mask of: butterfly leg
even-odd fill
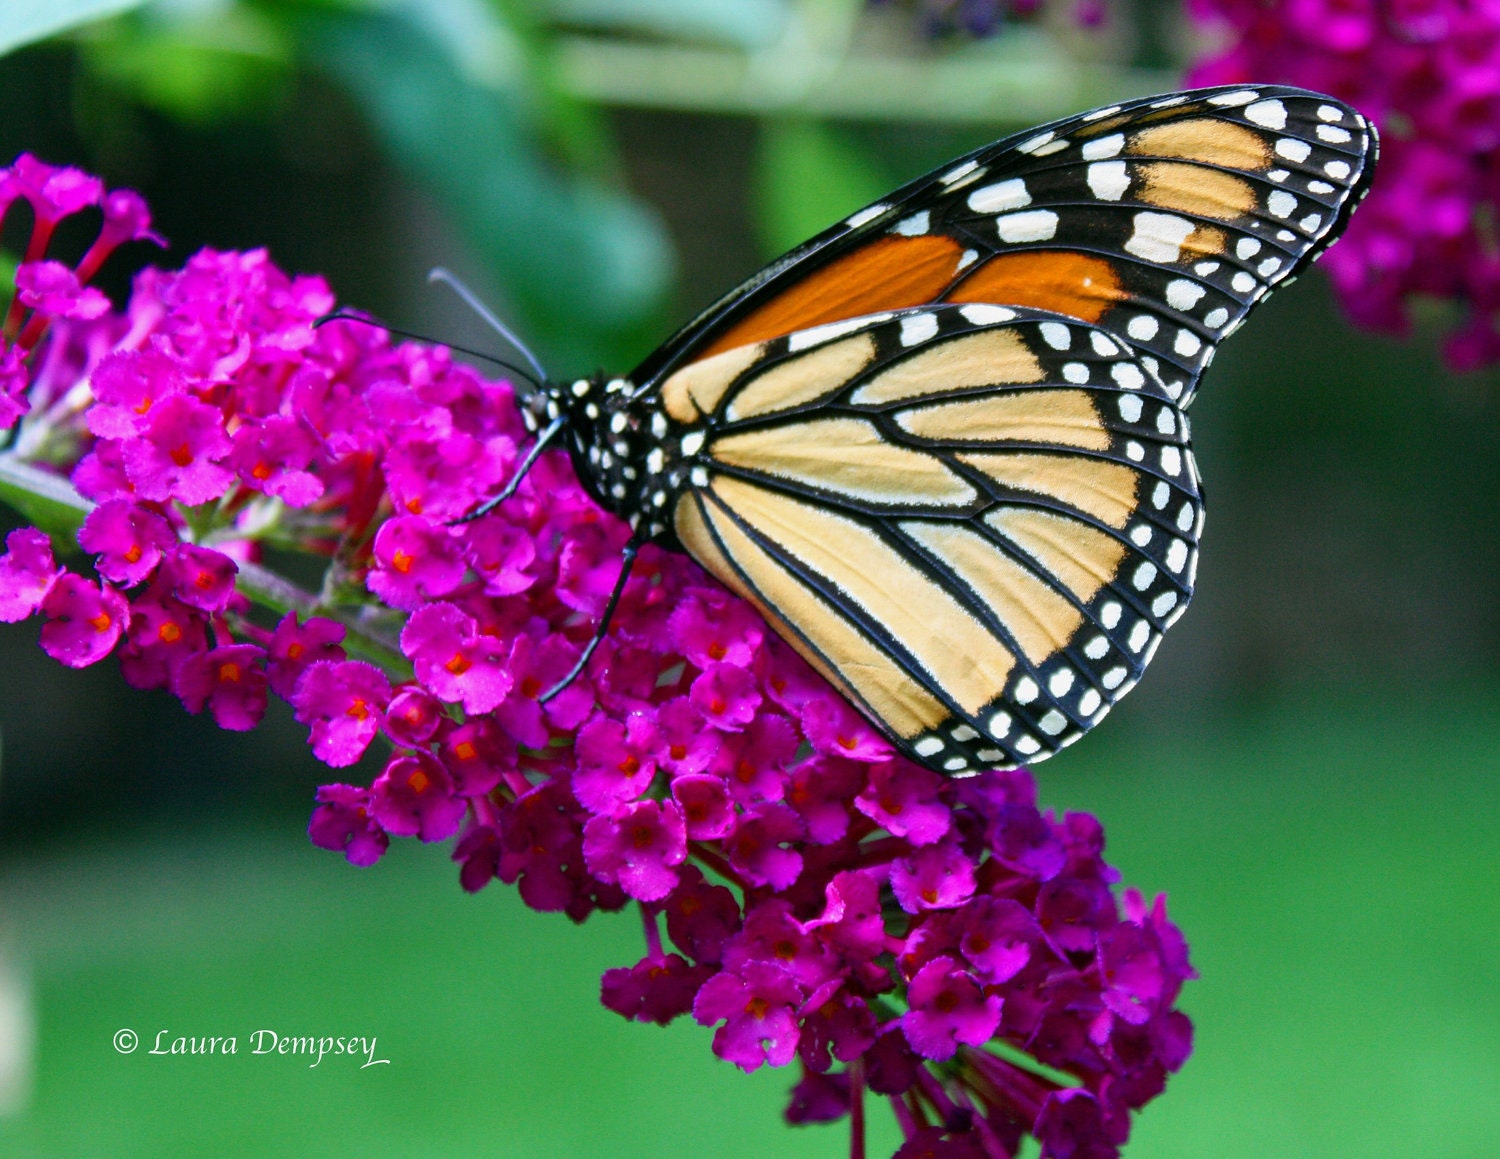
[[[566,420],[559,416],[540,432],[535,442],[502,490],[473,511],[451,522],[461,524],[473,521],[489,513],[502,502],[514,494],[522,481],[550,442],[566,426]]]
[[[610,622],[628,581],[635,558],[643,541],[633,536],[623,549],[619,576],[608,600],[596,631],[577,661],[566,675],[552,687],[538,697],[539,702],[545,703],[560,693],[584,671],[592,655],[607,633]]]

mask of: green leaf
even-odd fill
[[[39,469],[7,455],[0,455],[0,501],[7,504],[52,538],[58,552],[71,553],[77,551],[75,535],[93,505],[79,494],[67,480]]]
[[[277,23],[252,9],[240,5],[208,15],[191,8],[183,15],[171,10],[151,9],[147,19],[123,21],[80,39],[83,59],[90,72],[114,91],[188,125],[210,124],[234,115],[270,109],[287,96],[286,74],[293,50]]]
[[[305,45],[311,63],[333,75],[361,104],[385,150],[412,181],[434,193],[474,244],[479,257],[500,277],[527,330],[552,355],[593,366],[609,348],[612,338],[656,314],[672,272],[672,255],[662,224],[651,211],[610,186],[566,175],[546,163],[518,89],[481,84],[408,21],[397,16],[348,12],[324,14],[311,23]]]
[[[114,16],[140,6],[145,0],[3,0],[0,4],[0,56],[27,45],[43,40],[80,25]]]
[[[890,189],[892,183],[861,151],[849,145],[835,131],[822,123],[798,119],[769,120],[763,127],[757,159],[755,210],[758,234],[768,254],[783,253],[865,205],[876,201]]]

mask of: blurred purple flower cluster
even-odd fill
[[[587,673],[544,705],[539,699],[580,657],[617,579],[627,528],[592,505],[561,453],[544,454],[510,500],[482,519],[453,524],[504,484],[527,437],[509,385],[487,380],[435,348],[391,344],[383,329],[341,321],[315,327],[334,301],[322,279],[283,275],[263,253],[198,252],[181,271],[143,270],[122,314],[85,283],[101,248],[153,234],[140,199],[25,157],[0,177],[34,206],[36,230],[0,352],[12,445],[0,458],[0,482],[18,485],[6,461],[68,477],[77,493],[77,543],[95,559],[93,577],[57,566],[47,533],[15,530],[0,561],[0,620],[42,615],[41,646],[68,666],[90,665],[117,649],[128,682],[167,690],[230,730],[254,727],[272,692],[290,702],[316,756],[336,769],[354,765],[377,740],[389,755],[371,785],[324,785],[310,822],[311,839],[363,866],[379,860],[393,835],[453,839],[463,888],[513,882],[528,906],[573,917],[637,904],[645,927],[646,956],[603,977],[602,1002],[627,1018],[663,1023],[686,1014],[715,1029],[713,1051],[745,1069],[801,1061],[788,1118],[799,1123],[852,1117],[855,1154],[863,1154],[864,1092],[889,1096],[907,1140],[898,1155],[1011,1157],[1029,1134],[1049,1159],[1117,1156],[1133,1111],[1155,1096],[1191,1051],[1191,1024],[1173,1005],[1192,967],[1161,900],[1114,894],[1100,826],[1090,815],[1042,813],[1025,770],[950,781],[905,760],[757,617],[681,555],[645,549]],[[100,240],[76,270],[42,258],[55,219],[100,204],[106,216]],[[269,580],[259,562],[266,547],[320,555],[328,565],[318,597]]]
[[[916,8],[924,35],[935,38],[959,35],[983,38],[995,34],[1008,22],[1033,18],[1042,7],[1043,0],[867,0],[872,8],[896,6]]]
[[[1348,313],[1362,326],[1394,333],[1406,332],[1413,295],[1453,300],[1467,308],[1466,320],[1445,344],[1447,361],[1462,370],[1500,360],[1500,246],[1494,225],[1500,198],[1500,5],[1472,0],[1405,0],[1389,4],[1366,0],[1187,0],[1191,16],[1229,38],[1228,48],[1199,64],[1189,75],[1193,84],[1289,82],[1342,97],[1375,121],[1382,132],[1382,160],[1370,195],[1342,239],[1322,260]]]

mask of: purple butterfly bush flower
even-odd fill
[[[142,270],[123,310],[100,309],[87,281],[119,244],[157,240],[139,197],[25,156],[0,173],[0,210],[23,198],[36,210],[27,291],[13,297],[0,346],[0,423],[15,430],[6,456],[77,490],[77,540],[94,567],[61,566],[42,530],[13,531],[0,555],[0,621],[43,616],[42,648],[75,668],[116,652],[132,686],[167,689],[229,730],[253,727],[272,694],[290,703],[316,757],[339,770],[378,750],[384,766],[371,785],[331,783],[317,791],[308,836],[358,866],[378,862],[394,835],[453,842],[463,889],[510,883],[529,907],[575,919],[634,905],[643,920],[645,955],[604,973],[601,1001],[627,1019],[663,1023],[686,1015],[713,1029],[713,1052],[743,1068],[799,1065],[787,1118],[798,1123],[850,1118],[854,1154],[862,1155],[867,1100],[887,1099],[907,1140],[896,1154],[1011,1157],[1029,1134],[1047,1159],[1118,1156],[1134,1111],[1156,1096],[1191,1051],[1191,1026],[1174,1005],[1193,968],[1161,901],[1116,893],[1096,820],[1041,811],[1029,773],[1017,769],[953,782],[907,761],[750,610],[684,556],[644,547],[605,638],[582,676],[547,704],[539,698],[576,663],[614,586],[628,529],[593,505],[561,453],[545,453],[509,500],[478,520],[451,524],[508,479],[529,438],[509,384],[485,379],[438,348],[392,344],[384,330],[345,321],[314,325],[335,303],[322,279],[284,275],[263,252],[198,252],[181,270]],[[98,237],[77,267],[53,270],[45,249],[57,221],[83,211],[102,215]],[[261,566],[264,545],[328,560],[324,594],[303,593]]]
[[[1187,0],[1187,12],[1211,31],[1222,49],[1193,68],[1189,80],[1204,85],[1285,82],[1336,95],[1357,107],[1381,129],[1381,163],[1369,195],[1341,241],[1322,261],[1346,311],[1359,325],[1400,335],[1409,331],[1413,301],[1437,296],[1463,306],[1466,320],[1446,340],[1444,356],[1455,369],[1467,370],[1500,360],[1500,257],[1490,239],[1500,197],[1500,8],[1470,0],[1423,0],[1419,3],[1379,4],[1338,0]]]

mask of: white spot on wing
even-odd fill
[[[1325,104],[1320,106],[1317,111],[1317,114],[1321,120],[1332,122],[1337,122],[1342,120],[1344,111],[1337,107]]]
[[[1089,382],[1089,371],[1086,364],[1079,362],[1070,362],[1063,365],[1062,372],[1065,381],[1076,384],[1083,384]]]
[[[877,203],[856,213],[845,220],[845,224],[851,228],[857,228],[879,217],[887,211],[890,207],[883,203]]]
[[[940,183],[946,186],[950,186],[964,178],[976,173],[979,167],[977,161],[971,159],[947,172],[939,178]]]
[[[1083,159],[1087,161],[1099,161],[1118,156],[1124,145],[1124,137],[1122,133],[1115,133],[1108,136],[1089,141],[1083,144],[1080,151]]]
[[[1287,117],[1285,106],[1279,99],[1269,99],[1249,105],[1244,111],[1245,118],[1267,129],[1280,130],[1285,128]]]
[[[1340,160],[1328,161],[1324,166],[1325,173],[1337,180],[1345,180],[1351,175],[1351,167],[1347,162]]]
[[[1286,218],[1294,212],[1297,206],[1297,200],[1293,195],[1285,190],[1274,190],[1267,199],[1267,208],[1272,215],[1281,218]]]
[[[1101,200],[1118,201],[1127,191],[1131,179],[1124,161],[1102,161],[1089,165],[1087,172],[1087,182],[1092,193]]]
[[[1217,95],[1209,98],[1207,103],[1221,107],[1233,107],[1247,104],[1258,99],[1260,94],[1256,91],[1247,89]]]
[[[978,213],[990,214],[1021,208],[1031,204],[1032,199],[1022,178],[1014,178],[979,188],[971,192],[967,200],[968,207]]]
[[[1052,322],[1046,322],[1041,324],[1039,328],[1042,338],[1051,348],[1061,351],[1069,349],[1071,342],[1071,333],[1068,327],[1060,323]]]
[[[1009,243],[1033,242],[1049,240],[1055,236],[1059,219],[1057,213],[1050,210],[1034,210],[1000,216],[996,222],[1000,240]]]
[[[1023,705],[1032,703],[1040,694],[1040,689],[1036,682],[1029,676],[1024,676],[1016,684],[1013,695],[1016,702]]]
[[[1262,247],[1262,243],[1258,239],[1246,237],[1240,239],[1236,245],[1236,256],[1242,260],[1247,260],[1256,255]]]
[[[918,741],[913,747],[918,754],[924,757],[930,757],[941,751],[945,745],[939,737],[927,736]]]
[[[1091,343],[1096,353],[1104,357],[1113,357],[1119,353],[1119,347],[1105,334],[1101,331],[1096,330],[1090,332]]]
[[[796,332],[787,338],[788,351],[793,352],[804,350],[885,320],[891,316],[888,312],[842,320]]]
[[[894,228],[893,232],[905,236],[918,236],[928,233],[930,226],[930,213],[925,209],[900,221]]]
[[[1051,130],[1037,135],[1023,142],[1016,147],[1017,151],[1026,154],[1033,154],[1039,149],[1053,140],[1055,135]]]
[[[1184,312],[1191,310],[1202,298],[1206,292],[1202,286],[1195,282],[1185,279],[1175,279],[1166,286],[1166,302],[1175,309]]]
[[[1157,318],[1151,315],[1142,314],[1131,318],[1127,325],[1127,333],[1130,338],[1140,341],[1146,341],[1152,339],[1157,333],[1159,329],[1159,322]]]
[[[980,326],[996,324],[1013,320],[1016,316],[1015,311],[1005,307],[983,304],[971,304],[960,308],[959,312],[971,325]]]
[[[1316,127],[1316,134],[1320,140],[1333,144],[1342,144],[1347,143],[1352,139],[1349,131],[1340,127],[1323,124]]]
[[[1102,119],[1120,111],[1120,106],[1116,105],[1093,110],[1082,116],[1082,120],[1086,122],[1091,122]]]
[[[1280,138],[1275,145],[1275,152],[1280,156],[1295,163],[1303,163],[1311,153],[1311,147],[1308,142],[1294,138]]]
[[[937,318],[930,313],[903,316],[900,323],[900,341],[903,346],[912,346],[929,340],[937,334],[939,329]]]
[[[1145,385],[1145,378],[1139,367],[1130,362],[1117,362],[1110,367],[1110,377],[1119,385],[1128,390],[1137,390]]]
[[[1179,331],[1174,341],[1174,351],[1180,355],[1187,357],[1195,356],[1201,348],[1202,343],[1198,335],[1185,328]]]
[[[1133,219],[1133,233],[1124,246],[1126,251],[1145,260],[1161,264],[1175,263],[1180,257],[1181,246],[1195,228],[1190,220],[1173,215],[1151,212],[1138,212]]]

